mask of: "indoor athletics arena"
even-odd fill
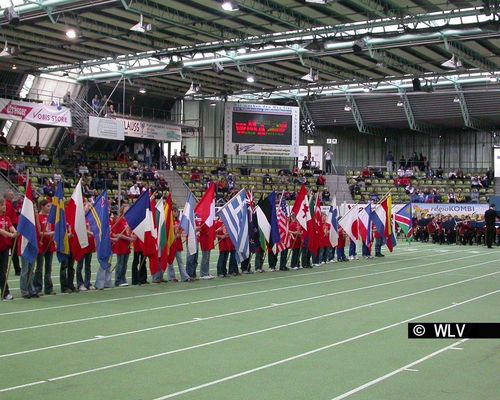
[[[0,0],[0,399],[178,400],[495,400],[500,390],[500,1],[487,0]]]

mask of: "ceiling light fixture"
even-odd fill
[[[459,103],[460,102],[460,98],[457,96],[455,96],[453,100],[454,103]]]
[[[399,100],[396,105],[398,106],[396,107],[403,107],[403,101],[401,100]]]
[[[223,2],[221,6],[224,11],[238,11],[239,9],[237,5],[233,4],[234,3],[228,0]]]
[[[364,88],[363,86],[363,92],[368,93],[372,90],[370,87],[365,86]]]
[[[302,80],[310,82],[317,82],[319,79],[319,73],[317,70],[315,71],[311,68],[310,67],[309,73],[301,77]]]
[[[491,81],[489,82],[495,83],[497,81],[497,77],[493,74],[492,74],[489,79]]]
[[[72,40],[76,39],[78,35],[75,29],[71,28],[69,28],[65,33],[67,38],[71,40]]]
[[[214,101],[211,101],[210,104],[211,107],[214,107],[218,104]]]
[[[344,111],[348,112],[352,110],[352,108],[349,102],[346,102],[344,109]]]
[[[152,25],[150,24],[144,24],[144,19],[142,13],[140,16],[140,21],[129,29],[132,31],[143,33],[147,32],[152,30]]]
[[[355,41],[352,46],[352,49],[354,53],[359,53],[363,51],[363,50],[366,46],[365,40],[362,38]]]
[[[453,69],[457,69],[462,67],[462,64],[460,60],[453,54],[451,59],[444,62],[440,65],[446,68]]]
[[[4,15],[6,18],[9,24],[14,25],[15,25],[19,24],[20,20],[20,18],[17,12],[15,11],[14,6],[13,4],[11,7],[5,9],[4,11]]]
[[[144,94],[147,92],[145,88],[143,88],[143,87],[139,89],[139,93]]]
[[[248,75],[246,79],[248,83],[254,83],[255,81],[255,77],[252,75]]]
[[[17,70],[17,65],[15,64],[12,65],[12,70]]]

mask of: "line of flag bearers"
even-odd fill
[[[310,194],[303,185],[291,210],[282,194],[278,200],[275,191],[256,202],[251,191],[243,189],[215,213],[215,186],[211,185],[197,204],[190,193],[180,217],[169,196],[155,201],[155,194],[145,190],[132,205],[123,205],[117,215],[110,215],[106,190],[92,204],[84,202],[80,181],[68,202],[64,202],[62,182],[59,184],[51,203],[43,199],[39,204],[39,213],[35,213],[31,185],[28,179],[23,205],[16,230],[6,213],[4,201],[0,201],[0,285],[2,289],[2,299],[12,300],[7,281],[10,267],[9,252],[13,245],[21,259],[20,286],[22,297],[27,298],[56,294],[51,276],[54,252],[60,264],[60,286],[63,293],[109,288],[116,286],[128,286],[126,275],[131,251],[133,251],[131,270],[132,285],[148,284],[146,261],[154,284],[166,281],[178,282],[174,266],[176,261],[180,280],[188,282],[197,278],[198,256],[201,250],[200,279],[214,279],[209,270],[211,251],[218,245],[217,276],[224,277],[241,273],[252,273],[252,263],[256,272],[263,272],[266,256],[270,271],[309,268],[336,261],[348,261],[345,253],[346,239],[350,238],[349,259],[357,259],[356,244],[361,239],[363,256],[371,259],[371,248],[374,241],[376,256],[383,256],[380,249],[384,243],[391,252],[396,243],[394,236],[394,223],[411,226],[411,214],[407,219],[405,207],[401,216],[392,219],[392,206],[390,193],[378,203],[352,207],[340,220],[335,200],[326,213],[321,210],[319,195]],[[94,252],[99,265],[95,281],[91,284],[91,263]],[[187,255],[185,265],[182,255],[184,248]]]

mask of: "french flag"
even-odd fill
[[[149,191],[144,191],[138,199],[129,209],[124,215],[125,218],[130,228],[144,245],[143,254],[150,259],[150,269],[152,274],[158,273],[157,232],[155,226],[149,195]]]
[[[28,180],[26,191],[17,229],[20,236],[20,240],[19,255],[25,259],[30,264],[34,263],[38,254],[38,243],[36,231],[35,218],[32,193],[31,182],[32,181]]]

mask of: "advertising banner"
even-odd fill
[[[459,216],[484,215],[485,211],[489,208],[489,204],[467,204],[463,203],[451,204],[448,203],[440,204],[412,203],[412,211],[414,216],[421,217],[439,215],[437,214],[444,215]]]
[[[91,137],[103,139],[124,141],[124,134],[123,123],[118,120],[110,118],[101,118],[93,116],[89,116],[89,136]]]
[[[72,125],[71,113],[69,109],[63,106],[57,105],[48,105],[40,103],[34,103],[0,98],[0,118],[3,119],[19,121],[34,124],[50,126],[67,127],[71,127]]]
[[[116,120],[121,122],[123,124],[124,136],[130,137],[168,142],[180,142],[182,137],[182,131],[180,126],[170,125],[158,122],[154,122],[131,119],[116,118]]]

